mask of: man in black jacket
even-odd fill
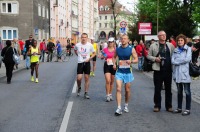
[[[32,36],[33,35],[29,35],[29,39],[25,41],[25,47],[26,51],[25,49],[26,59],[26,65],[27,71],[30,67],[30,56],[27,55],[27,53],[29,49],[33,44],[34,40]]]

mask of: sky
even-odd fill
[[[138,2],[138,0],[119,0],[119,2],[127,7],[127,9],[130,9],[128,10],[133,11],[134,6],[135,5],[133,4]]]

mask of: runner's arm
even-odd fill
[[[116,69],[116,58],[118,57],[116,51],[116,49],[114,55],[112,59],[113,63],[113,69],[117,70]]]
[[[28,51],[28,55],[31,56],[31,48],[29,48]]]
[[[133,61],[132,59],[131,63],[138,63],[138,57],[136,52],[134,48],[132,49],[132,53]]]
[[[41,53],[39,46],[38,49],[38,55],[42,54]]]

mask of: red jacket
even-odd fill
[[[146,57],[148,53],[144,45],[139,44],[139,45],[136,46],[136,52],[138,56],[138,57],[142,57],[142,56]],[[144,54],[144,55],[143,56],[143,54]]]
[[[20,50],[23,50],[24,48],[24,42],[20,40],[19,39]]]
[[[171,40],[171,42],[174,46],[176,49],[176,42],[173,40]]]
[[[40,50],[46,50],[46,46],[45,42],[41,42],[40,45]]]

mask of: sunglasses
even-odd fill
[[[113,41],[109,41],[108,43],[113,43]]]

